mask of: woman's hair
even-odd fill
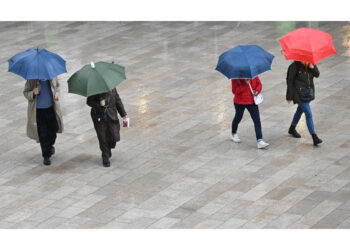
[[[240,85],[244,83],[248,83],[249,79],[237,79],[238,81],[239,86]]]

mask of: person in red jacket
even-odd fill
[[[237,134],[237,129],[240,122],[243,116],[245,108],[250,114],[254,124],[258,148],[266,148],[269,144],[263,141],[262,131],[259,111],[258,106],[254,102],[253,94],[248,84],[249,82],[253,90],[254,95],[258,95],[262,91],[262,86],[259,77],[256,77],[252,79],[232,79],[232,92],[234,95],[234,104],[236,112],[234,118],[232,122],[232,130],[231,139],[237,143],[241,141]]]

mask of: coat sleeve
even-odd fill
[[[320,73],[317,66],[315,64],[313,69],[309,69],[311,70],[311,74],[315,77],[318,78],[320,74]]]
[[[115,91],[116,95],[116,107],[118,111],[118,113],[122,116],[120,117],[125,117],[127,114],[124,108],[124,106],[120,97],[117,91],[117,90]]]
[[[31,84],[33,80],[27,80],[23,91],[24,97],[29,101],[33,101],[35,98],[34,92],[32,87],[30,87],[35,85]]]
[[[294,63],[289,67],[288,71],[290,71],[286,74],[288,75],[287,81],[287,85],[286,100],[293,100],[294,92],[295,91],[294,84],[295,78],[297,73],[296,70],[296,64]]]
[[[256,89],[255,90],[260,94],[262,90],[262,85],[260,80],[258,76],[256,79]]]
[[[235,96],[238,92],[238,80],[237,79],[233,79],[231,80],[232,86],[232,92]]]
[[[57,77],[56,77],[52,79],[53,86],[55,87],[55,91],[54,95],[57,94],[57,96],[60,92],[60,84]]]

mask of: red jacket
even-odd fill
[[[234,103],[239,104],[246,104],[244,105],[254,104],[253,94],[252,94],[248,84],[245,81],[245,79],[232,79],[232,92],[234,95]],[[259,93],[261,92],[262,88],[261,82],[258,76],[253,79],[249,80],[251,85],[252,89],[257,91]],[[239,83],[240,80],[240,85]]]

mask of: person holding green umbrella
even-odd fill
[[[127,124],[128,122],[127,114],[121,99],[117,91],[116,86],[124,80],[126,79],[124,67],[113,63],[100,62],[96,63],[91,62],[91,64],[85,66],[77,72],[68,80],[69,88],[69,92],[79,94],[87,97],[87,105],[91,107],[91,115],[94,126],[99,142],[99,146],[102,153],[102,163],[104,167],[110,167],[110,159],[112,155],[111,149],[115,148],[117,142],[120,141],[120,125],[118,117],[118,113],[123,119],[123,124]]]

